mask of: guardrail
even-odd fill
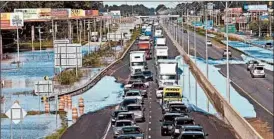
[[[228,103],[218,90],[215,88],[205,76],[195,64],[188,56],[187,54],[174,39],[171,35],[170,33],[163,24],[161,24],[163,27],[169,38],[170,38],[180,54],[183,55],[185,61],[190,67],[191,71],[201,87],[205,90],[207,97],[213,105],[217,111],[235,130],[238,136],[243,139],[263,139],[255,129],[236,111],[230,103]]]
[[[114,61],[109,65],[102,70],[96,75],[92,78],[86,83],[80,87],[76,89],[65,93],[59,94],[57,95],[60,96],[66,95],[70,94],[71,96],[75,96],[83,93],[92,87],[99,81],[100,81],[102,77],[104,77],[110,68],[122,60],[126,55],[126,54],[133,45],[134,44],[136,40],[134,40],[123,53],[123,55],[118,59]],[[54,98],[56,94],[54,95],[48,97],[50,98]]]

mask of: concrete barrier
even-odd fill
[[[176,47],[179,52],[184,58],[185,62],[189,65],[192,73],[198,82],[201,87],[203,88],[208,98],[217,111],[225,120],[227,122],[233,127],[239,137],[243,139],[262,139],[262,138],[254,128],[236,111],[230,103],[228,103],[218,90],[215,88],[200,70],[181,47],[174,39],[171,35],[170,33],[162,23],[163,27],[168,36]]]

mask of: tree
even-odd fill
[[[161,4],[160,4],[156,7],[155,11],[158,12],[158,10],[164,10],[168,9],[165,5]]]

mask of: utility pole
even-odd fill
[[[226,44],[226,61],[227,67],[226,71],[227,69],[227,73],[226,88],[226,92],[228,101],[230,104],[230,86],[229,71],[229,62],[228,47],[228,24],[227,15],[228,9],[227,11],[228,7],[228,4],[226,0],[226,11],[225,15],[226,14],[225,18],[226,20],[225,19],[226,33],[226,41],[227,39]]]
[[[84,23],[83,27],[84,35],[84,42],[86,39],[86,20],[84,18],[84,22],[83,20]]]
[[[102,37],[102,19],[100,19],[100,47],[101,49]]]
[[[39,36],[39,40],[40,52],[40,54],[42,49],[41,48],[42,45],[41,42],[41,34],[44,32],[41,32],[41,28],[43,28],[39,25],[40,26],[36,27],[38,30]]]
[[[0,62],[3,58],[3,50],[2,41],[2,37],[1,28],[2,28],[0,23]],[[1,8],[0,10],[0,22],[1,20]]]
[[[57,24],[57,20],[55,23],[55,33],[54,31],[55,35],[55,40],[57,37],[58,27],[57,29],[58,25]]]
[[[68,39],[71,40],[72,36],[72,32],[71,21],[70,20],[66,21],[68,22]]]
[[[80,32],[78,33],[80,33],[79,37],[80,41],[80,45],[82,41],[81,39],[83,38],[81,38],[82,34],[82,21],[78,22],[80,23]]]
[[[76,19],[77,32],[77,40],[79,43],[79,26],[78,19]]]
[[[90,22],[91,23],[89,18],[88,23],[88,51],[89,49],[88,54],[89,54],[91,50],[90,49],[90,42],[91,30],[91,26]]]
[[[54,31],[54,22],[53,19],[51,21],[52,22],[52,29],[51,29],[51,32],[52,32],[52,40],[53,40],[53,43],[55,39],[55,33],[54,33],[55,31]],[[54,43],[53,44],[54,44]]]

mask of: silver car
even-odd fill
[[[130,120],[117,120],[115,124],[114,126],[113,124],[113,133],[114,133],[113,137],[116,138],[117,138],[117,137],[121,131],[123,127],[128,126],[133,126],[134,124],[134,122]]]
[[[254,78],[261,78],[259,77],[264,78],[265,78],[265,73],[263,65],[257,65],[253,67],[250,71],[251,77]]]
[[[135,117],[135,121],[138,122],[144,122],[145,120],[144,111],[144,107],[143,109],[142,105],[138,104],[131,104],[127,106],[127,109],[129,112],[133,112]]]
[[[259,65],[259,62],[255,60],[251,60],[246,63],[247,65],[247,70],[250,71],[254,66]]]

